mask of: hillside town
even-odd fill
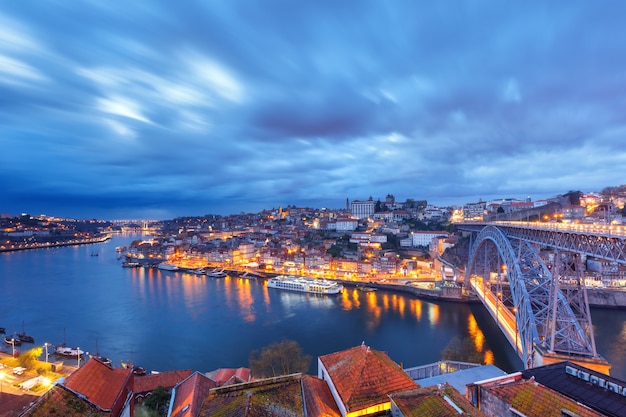
[[[626,411],[626,382],[570,362],[559,362],[508,374],[494,366],[446,360],[405,369],[384,352],[370,347],[365,341],[360,345],[317,357],[317,375],[295,372],[273,375],[257,375],[243,363],[240,368],[222,368],[206,372],[198,370],[171,370],[145,375],[134,367],[117,368],[97,357],[86,358],[75,367],[45,362],[33,361],[26,367],[15,354],[0,356],[0,416],[124,416],[147,415],[175,417],[224,416],[507,416],[622,416]],[[193,216],[163,221],[75,221],[44,216],[3,216],[0,220],[0,251],[33,249],[45,245],[87,244],[113,233],[142,232],[146,235],[117,250],[121,266],[177,269],[203,275],[226,270],[265,278],[284,273],[377,287],[413,289],[418,296],[434,289],[452,298],[464,291],[456,270],[462,269],[466,238],[455,229],[455,223],[497,221],[598,224],[621,226],[624,213],[624,195],[569,193],[549,200],[532,202],[512,199],[473,203],[457,207],[436,207],[415,199],[397,203],[391,194],[382,201],[373,199],[346,201],[345,208],[335,210],[285,206],[253,214]],[[587,259],[590,286],[626,287],[626,271],[620,265]],[[56,381],[43,377],[55,365]],[[68,239],[51,240],[62,235]]]

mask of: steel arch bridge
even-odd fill
[[[497,225],[481,225],[477,227],[460,227],[476,232],[470,250],[470,254],[465,276],[465,285],[473,289],[492,316],[527,368],[561,360],[569,360],[608,373],[609,365],[596,351],[592,325],[584,282],[584,270],[580,254],[564,248],[556,247],[550,265],[544,262],[536,239],[528,239],[528,233],[509,234]]]

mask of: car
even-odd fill
[[[22,367],[16,367],[14,368],[13,369],[13,374],[16,375],[20,376],[23,375],[26,370],[26,368]]]

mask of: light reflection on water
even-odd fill
[[[263,280],[250,280],[234,276],[221,279],[199,277],[193,274],[138,268],[121,268],[114,247],[127,244],[135,237],[116,237],[95,247],[67,247],[0,255],[0,325],[10,331],[21,331],[21,321],[38,342],[60,343],[67,328],[67,344],[93,351],[97,340],[100,353],[113,359],[115,364],[132,356],[135,362],[149,369],[161,370],[176,369],[212,370],[221,367],[247,366],[249,352],[284,339],[296,340],[307,354],[315,357],[358,345],[364,341],[373,348],[385,351],[396,361],[408,367],[434,362],[441,358],[441,353],[454,337],[471,339],[477,351],[482,353],[487,363],[493,363],[508,371],[514,371],[519,364],[515,354],[482,307],[453,303],[434,303],[387,291],[365,292],[349,286],[338,296],[320,296],[268,288]],[[615,371],[623,373],[626,366],[623,347],[626,340],[626,312],[612,312],[603,315],[596,327],[598,350],[611,358]],[[99,257],[89,256],[93,249],[98,249]],[[314,360],[310,372],[316,373]]]

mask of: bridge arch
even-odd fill
[[[465,277],[466,286],[473,288],[500,328],[524,363],[525,368],[536,366],[536,359],[546,354],[573,355],[587,357],[597,357],[592,337],[581,323],[572,310],[567,299],[560,290],[558,285],[559,277],[554,276],[533,245],[521,239],[509,239],[505,233],[495,226],[489,225],[480,230],[471,246],[469,259]]]

